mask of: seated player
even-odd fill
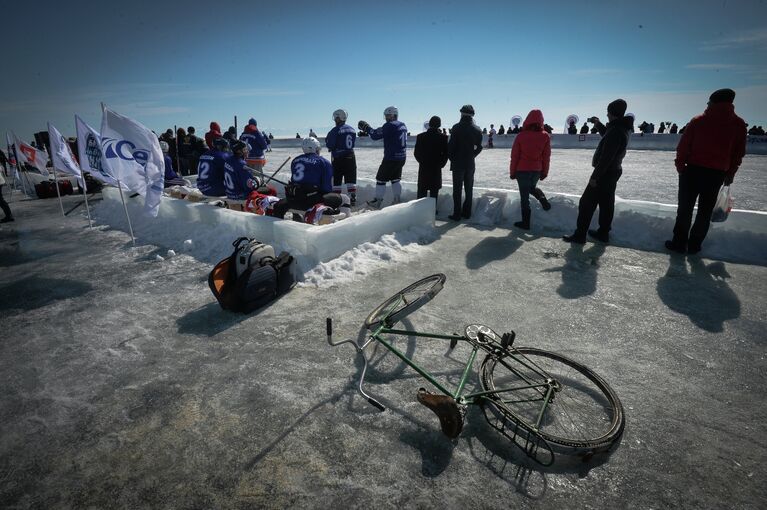
[[[258,188],[259,184],[257,180],[251,175],[251,172],[247,166],[245,160],[248,154],[249,148],[246,143],[239,141],[232,146],[232,154],[226,161],[224,165],[224,183],[225,193],[228,199],[235,201],[240,201],[244,203],[251,191]],[[230,204],[230,207],[238,210],[243,210],[242,203],[238,204]]]
[[[224,166],[228,157],[229,143],[223,138],[215,138],[212,143],[212,148],[205,152],[200,156],[197,170],[197,187],[204,195],[218,197],[226,195],[224,183],[224,178],[225,170]]]
[[[274,217],[283,218],[288,209],[298,209],[304,211],[311,209],[315,205],[320,203],[338,209],[342,204],[341,195],[332,192],[333,188],[333,168],[330,162],[319,154],[321,149],[320,142],[316,138],[310,137],[302,140],[303,154],[294,158],[291,164],[291,180],[285,188],[286,198],[274,205]]]

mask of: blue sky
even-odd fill
[[[330,127],[332,110],[345,108],[354,124],[361,118],[376,126],[383,122],[383,108],[395,104],[412,132],[418,132],[431,115],[440,115],[445,126],[457,122],[460,105],[473,103],[478,125],[508,125],[510,117],[540,107],[548,123],[560,130],[568,114],[605,116],[606,103],[623,96],[638,120],[684,122],[704,109],[709,93],[720,87],[736,89],[736,111],[750,124],[767,125],[767,3],[763,1],[628,2],[578,1],[519,2],[505,1],[338,2],[332,1],[133,1],[126,2],[17,2],[4,6],[5,73],[0,83],[0,128],[30,139],[50,121],[66,135],[73,135],[75,112],[98,129],[101,102],[159,132],[169,127],[193,125],[203,134],[213,119],[228,128],[237,114],[240,128],[252,115],[263,129],[278,136],[307,134],[310,127],[322,136]]]

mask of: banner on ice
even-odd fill
[[[84,186],[81,169],[76,161],[66,140],[56,128],[48,121],[48,130],[51,152],[51,158],[54,170],[58,170],[77,177],[81,186]]]
[[[105,160],[117,179],[131,190],[145,196],[145,211],[156,217],[158,213],[164,182],[164,160],[157,136],[150,130],[138,122],[104,107],[103,112],[101,132],[101,149]]]
[[[103,155],[101,147],[101,138],[100,134],[87,124],[77,115],[75,114],[78,150],[80,158],[80,166],[82,170],[89,173],[95,178],[109,185],[118,186],[115,174],[109,169],[108,164]],[[129,191],[127,187],[123,186],[123,189]]]
[[[21,164],[25,163],[37,169],[43,176],[49,176],[49,173],[46,167],[48,160],[48,156],[47,152],[39,150],[32,146],[21,141],[14,133],[14,138],[16,150],[16,156]]]

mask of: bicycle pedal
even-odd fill
[[[437,394],[430,392],[423,388],[419,388],[417,395],[418,402],[428,408],[437,415],[440,422],[442,432],[448,437],[452,439],[457,438],[463,428],[464,415],[454,399],[450,396]]]
[[[502,336],[501,340],[501,344],[503,348],[507,348],[513,344],[516,335],[514,331],[512,330],[511,332],[505,333]]]

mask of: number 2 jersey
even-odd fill
[[[323,157],[317,154],[302,154],[293,159],[291,166],[291,182],[304,187],[315,188],[319,189],[322,193],[330,193],[332,190],[333,168],[330,162]]]
[[[230,154],[215,150],[208,150],[200,156],[197,171],[198,175],[197,180],[197,187],[205,196],[221,196],[225,195],[224,177],[225,170],[224,165]]]
[[[331,129],[326,136],[326,146],[331,153],[333,158],[346,157],[354,154],[354,149],[356,137],[356,131],[350,126],[346,124],[342,124]]]
[[[386,122],[383,126],[374,130],[370,131],[370,138],[373,140],[379,140],[383,138],[384,144],[384,160],[397,161],[406,161],[407,135],[407,128],[405,124],[399,121],[395,120]]]

